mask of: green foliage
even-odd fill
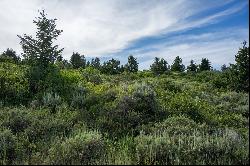
[[[191,65],[187,66],[187,71],[190,72],[196,72],[198,68],[198,67],[194,62],[192,59],[190,62],[190,64]]]
[[[91,60],[91,66],[96,69],[100,70],[101,68],[100,59],[97,57]]]
[[[141,135],[136,138],[136,163],[139,164],[153,165],[157,164],[164,165],[177,165],[181,164],[186,165],[186,164],[199,165],[214,165],[220,164],[224,165],[233,164],[248,164],[248,152],[247,141],[239,136],[235,131],[229,130],[221,131],[219,130],[213,134],[206,134],[196,131],[190,132],[193,134],[185,135],[187,134],[177,135],[171,135],[166,131],[160,134],[156,135]]]
[[[172,65],[171,66],[171,71],[183,72],[185,69],[185,67],[182,63],[182,59],[178,56],[177,56],[174,61]]]
[[[245,43],[236,56],[236,64],[230,66],[222,71],[211,70],[211,65],[208,59],[203,59],[198,73],[196,64],[192,61],[186,72],[182,72],[185,68],[180,57],[176,57],[170,72],[167,63],[164,59],[155,58],[155,62],[151,66],[151,70],[138,71],[138,62],[133,56],[129,56],[128,62],[124,67],[118,60],[112,59],[101,65],[99,57],[86,62],[85,58],[76,52],[72,57],[70,64],[60,56],[62,49],[58,51],[58,46],[53,46],[53,41],[60,35],[61,31],[56,29],[55,20],[48,19],[42,11],[35,22],[38,28],[36,39],[26,35],[20,37],[25,59],[20,63],[16,63],[18,58],[13,50],[7,50],[0,58],[0,164],[28,164],[32,165],[41,164],[131,164],[176,164],[180,165],[189,164],[249,164],[248,158],[249,152],[249,97],[247,93],[249,85],[249,61],[248,48]]]
[[[109,132],[111,136],[120,137],[128,134],[132,134],[137,135],[139,132],[139,127],[144,124],[146,124],[155,120],[156,120],[157,115],[161,113],[158,109],[155,93],[153,89],[149,85],[145,84],[134,84],[131,90],[133,94],[129,95],[122,96],[116,100],[117,104],[107,107],[105,112],[101,114],[99,121],[101,131]]]
[[[199,69],[197,70],[202,71],[210,71],[211,69],[211,63],[208,59],[204,58],[202,58],[201,63],[199,66]]]
[[[73,53],[70,59],[70,62],[73,68],[76,69],[81,68],[85,68],[86,64],[86,60],[84,56],[85,55],[80,55],[80,54],[76,52],[77,53]]]
[[[12,49],[7,48],[7,50],[3,52],[0,56],[0,62],[9,62],[16,63],[16,64],[20,62],[20,57],[16,55],[16,52]]]
[[[56,108],[60,105],[62,104],[62,100],[60,96],[58,94],[54,93],[55,94],[48,92],[50,93],[45,93],[43,97],[43,100],[42,101],[44,106],[49,108],[53,111],[51,112],[55,112]]]
[[[167,72],[169,68],[167,64],[168,64],[167,61],[162,58],[160,59],[157,57],[155,57],[155,59],[154,63],[150,66],[150,70],[156,74],[162,74],[166,72],[166,70]]]
[[[201,100],[192,99],[191,97],[184,93],[180,93],[182,94],[175,95],[166,106],[169,111],[171,114],[172,115],[183,115],[187,116],[191,119],[197,122],[209,122],[209,119],[208,114],[211,108],[206,103],[201,101]]]
[[[138,63],[136,59],[137,58],[134,58],[131,54],[128,58],[128,62],[125,66],[126,71],[131,72],[137,72],[138,70]]]
[[[76,108],[84,108],[85,104],[85,99],[87,95],[88,90],[86,88],[79,86],[75,89],[71,103],[71,107]]]
[[[15,109],[9,109],[7,110],[1,111],[0,114],[1,126],[11,129],[11,131],[15,134],[19,132],[23,132],[31,123],[30,117],[28,115],[26,111],[19,110]]]
[[[15,159],[17,154],[16,153],[17,142],[16,138],[12,133],[10,130],[6,129],[0,129],[0,164],[3,165],[13,164],[13,162]]]
[[[112,59],[106,62],[105,61],[102,67],[102,72],[106,74],[111,74],[111,75],[115,74],[119,74],[120,73],[119,69],[120,61],[118,60],[116,60],[112,58]]]
[[[87,82],[89,82],[93,83],[97,85],[101,83],[102,83],[101,73],[98,69],[91,67],[87,67],[86,69],[82,70],[82,75]]]
[[[27,66],[19,66],[15,64],[9,63],[0,63],[0,101],[1,101],[6,105],[11,104],[15,105],[23,103],[23,104],[27,104],[30,95],[29,92],[29,87],[28,80],[26,77],[25,73],[27,72],[28,68]]]
[[[95,164],[96,160],[100,159],[104,153],[104,143],[102,138],[100,134],[96,132],[79,132],[79,133],[63,141],[59,141],[49,149],[48,161],[47,164],[72,164],[77,165],[81,164],[82,165],[91,164]]]
[[[224,63],[221,67],[221,71],[223,72],[227,70],[228,68]]]
[[[50,19],[46,18],[46,13],[45,15],[44,9],[40,14],[40,15],[37,19],[32,22],[36,24],[37,28],[36,37],[36,39],[34,39],[30,36],[26,35],[25,33],[23,37],[22,37],[18,35],[21,41],[20,43],[24,52],[23,56],[29,63],[29,64],[42,66],[44,67],[49,66],[47,65],[51,63],[53,64],[61,54],[63,50],[64,49],[58,49],[58,45],[53,45],[53,40],[57,40],[55,39],[61,34],[62,30],[60,30],[56,29],[56,25],[55,23],[56,19]]]
[[[248,93],[249,89],[249,47],[245,47],[246,43],[245,41],[244,44],[243,48],[240,48],[236,56],[235,57],[236,64],[232,65],[231,73],[232,85],[235,90],[242,91],[240,90],[247,91]]]
[[[152,132],[155,133],[161,133],[167,130],[169,134],[173,135],[184,134],[192,134],[190,133],[198,128],[198,125],[193,120],[188,118],[184,116],[173,116],[168,118],[162,122],[158,123],[155,124],[155,127],[154,127]]]

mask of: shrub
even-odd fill
[[[100,74],[101,75],[100,71],[92,67],[89,67],[82,70],[82,75],[86,80],[87,82],[91,82],[95,84],[99,84],[103,82],[102,81]]]
[[[212,108],[209,107],[207,103],[202,101],[203,100],[195,99],[185,93],[177,93],[170,101],[169,103],[166,103],[166,106],[168,110],[169,110],[171,115],[184,115],[193,120],[196,122],[205,122],[210,123],[211,118],[209,114],[209,113]]]
[[[60,96],[55,93],[54,94],[49,92],[50,93],[45,93],[43,97],[43,102],[44,106],[49,108],[53,111],[51,112],[55,112],[56,108],[60,105],[62,104],[62,100]]]
[[[126,95],[117,98],[115,102],[109,106],[102,108],[105,110],[100,116],[98,124],[99,124],[101,131],[108,132],[111,136],[120,137],[124,136],[128,134],[132,134],[136,135],[139,134],[139,126],[149,123],[154,121],[160,112],[156,101],[156,96],[154,90],[149,86],[143,83],[141,84],[135,84],[129,91],[133,92],[130,96]]]
[[[85,99],[88,93],[88,91],[85,87],[79,86],[77,86],[74,91],[71,102],[71,107],[76,108],[83,108],[85,105]]]
[[[231,130],[224,130],[211,135],[207,134],[203,134],[195,131],[190,135],[170,135],[166,131],[158,135],[141,135],[136,138],[136,160],[137,164],[153,164],[168,165],[166,164],[174,165],[199,164],[214,165],[223,164],[221,165],[236,164],[247,164],[249,151],[247,144],[247,140],[244,139],[239,135],[235,132]]]
[[[27,112],[22,110],[23,109],[13,109],[5,108],[0,111],[0,125],[10,129],[13,133],[16,133],[24,131],[31,123],[31,120]]]
[[[151,132],[156,133],[161,133],[165,131],[169,131],[167,132],[172,135],[183,134],[190,134],[195,130],[197,129],[199,125],[197,124],[192,120],[186,117],[182,116],[172,117],[168,118],[164,121],[159,123],[156,123],[154,128],[152,129],[155,130]]]
[[[4,105],[12,105],[27,104],[27,101],[28,103],[30,97],[28,80],[25,76],[26,71],[28,70],[28,66],[23,66],[10,63],[0,63],[0,98],[2,101]]]
[[[66,139],[67,140],[57,142],[57,143],[50,148],[49,151],[47,163],[50,164],[64,164],[68,165],[75,164],[77,165],[82,164],[84,165],[89,164],[93,164],[98,161],[97,160],[101,158],[105,151],[104,150],[104,143],[100,134],[96,132],[81,132],[77,134],[76,135]]]
[[[0,164],[3,165],[7,164],[12,164],[14,160],[16,157],[16,149],[17,143],[16,138],[12,133],[10,130],[6,129],[0,129]]]
[[[75,112],[67,110],[68,109],[59,110],[55,113],[51,113],[49,110],[45,109],[41,109],[39,110],[33,110],[30,114],[30,118],[31,124],[24,130],[25,134],[29,139],[30,142],[35,143],[33,142],[44,141],[49,141],[53,138],[57,136],[59,137],[62,136],[67,136],[71,131],[73,126],[78,122],[77,119],[78,114]]]

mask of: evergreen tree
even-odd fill
[[[47,78],[48,73],[56,71],[55,70],[53,65],[58,58],[62,54],[63,48],[58,50],[58,45],[53,45],[53,41],[57,39],[57,38],[63,31],[56,29],[56,19],[48,19],[45,14],[44,10],[38,13],[41,15],[32,22],[37,25],[37,30],[35,38],[31,36],[24,34],[23,37],[19,35],[17,36],[21,39],[20,44],[23,50],[23,54],[22,54],[24,58],[23,63],[27,63],[31,66],[29,71],[26,76],[29,82],[29,91],[34,94],[38,93],[39,91],[43,91],[46,87],[43,82]]]
[[[55,22],[57,19],[50,19],[46,18],[46,13],[45,15],[44,9],[41,13],[40,11],[40,17],[33,21],[33,23],[35,23],[37,27],[36,37],[35,39],[31,36],[24,34],[24,36],[23,37],[19,35],[17,36],[21,39],[20,43],[24,52],[23,55],[24,59],[30,64],[35,66],[39,65],[45,68],[50,64],[54,64],[55,60],[60,56],[63,50],[64,49],[58,49],[58,45],[53,45],[53,41],[57,39],[57,37],[61,34],[62,30],[60,30],[56,29],[56,25]]]
[[[128,62],[125,66],[126,70],[129,72],[137,72],[138,70],[138,63],[136,59],[137,58],[134,58],[131,54],[128,58]]]
[[[4,62],[8,61],[6,62],[11,62],[18,63],[20,61],[20,57],[16,55],[16,53],[13,49],[7,48],[7,50],[3,52],[0,56],[0,62]]]
[[[91,66],[99,70],[101,68],[100,59],[97,57],[91,60]]]
[[[84,55],[80,55],[78,52],[74,53],[74,51],[71,57],[70,62],[73,68],[76,69],[81,68],[85,68],[86,64],[86,61]]]
[[[223,72],[227,70],[228,68],[224,63],[221,67],[221,71]]]
[[[120,61],[118,60],[116,60],[112,58],[112,59],[106,62],[105,61],[102,67],[102,72],[108,74],[119,74],[120,72],[120,67],[119,69]]]
[[[91,66],[91,62],[89,61],[87,61],[86,66],[86,68]]]
[[[119,73],[123,73],[125,70],[125,68],[122,64],[119,69]],[[126,65],[125,64],[125,66],[126,66]]]
[[[187,68],[187,71],[190,72],[196,72],[198,67],[197,66],[192,59],[190,62],[190,64]]]
[[[178,56],[177,56],[174,61],[171,67],[171,71],[183,72],[185,69],[185,67],[182,63],[182,59]]]
[[[211,69],[211,63],[208,59],[204,58],[202,58],[201,63],[199,66],[199,71],[210,71]]]
[[[246,41],[243,42],[243,47],[239,49],[238,53],[236,54],[235,59],[236,63],[232,65],[232,79],[231,79],[234,89],[241,91],[241,90],[245,91],[249,91],[249,47],[246,46]]]
[[[168,68],[169,70],[167,63],[168,65],[167,61],[162,58],[160,59],[157,57],[155,57],[155,59],[154,63],[150,66],[151,70],[152,71],[156,74],[162,74],[167,71],[168,71]]]

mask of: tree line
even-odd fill
[[[83,68],[92,67],[99,70],[105,74],[119,74],[125,72],[123,71],[134,73],[138,71],[138,63],[136,58],[132,55],[128,56],[128,61],[125,65],[121,65],[119,60],[113,59],[105,61],[102,65],[98,57],[94,58],[90,61],[87,61],[84,55],[81,55],[77,52],[72,54],[70,61],[65,60],[62,56],[63,48],[59,49],[57,45],[53,45],[53,41],[57,39],[57,37],[64,31],[56,29],[56,19],[48,19],[44,11],[40,11],[40,15],[37,19],[33,21],[37,25],[37,30],[35,38],[31,36],[25,34],[22,36],[18,35],[23,51],[22,55],[23,59],[20,58],[13,49],[9,49],[9,48],[0,55],[0,62],[11,62],[19,64],[27,64],[31,66],[36,73],[40,73],[40,78],[41,78],[48,73],[50,69],[56,66],[62,69],[67,69],[71,68],[76,69]],[[212,70],[211,62],[206,58],[202,58],[201,63],[198,65],[194,63],[194,60],[191,60],[189,65],[186,67],[182,64],[182,60],[178,55],[173,61],[172,65],[168,65],[168,63],[165,59],[161,58],[155,57],[154,61],[152,65],[150,65],[150,70],[157,75],[165,73],[170,71],[179,72],[184,72],[185,70],[192,73]],[[249,86],[249,48],[244,40],[243,47],[239,49],[239,50],[235,57],[235,64],[231,64],[227,67],[225,64],[221,66],[221,72],[230,71],[230,78],[234,78],[234,82],[242,83],[244,88],[239,88],[246,90]]]

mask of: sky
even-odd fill
[[[235,55],[244,40],[249,41],[249,0],[69,0],[0,0],[0,52],[4,51],[8,48],[12,48],[20,55],[22,51],[20,44],[20,39],[16,36],[26,34],[35,36],[36,28],[33,20],[39,15],[38,10],[44,10],[47,14],[48,18],[57,18],[57,28],[63,30],[63,32],[54,43],[59,45],[59,48],[64,48],[63,57],[68,60],[73,52],[78,52],[83,55],[89,60],[95,57],[99,57],[103,62],[112,58],[120,60],[121,64],[125,64],[129,55],[135,56],[139,63],[139,70],[149,69],[155,57],[164,58],[171,65],[176,56],[181,56],[184,65],[188,65],[192,58],[196,64],[199,64],[202,58],[209,58],[214,69],[220,69],[220,65],[234,63]]]

